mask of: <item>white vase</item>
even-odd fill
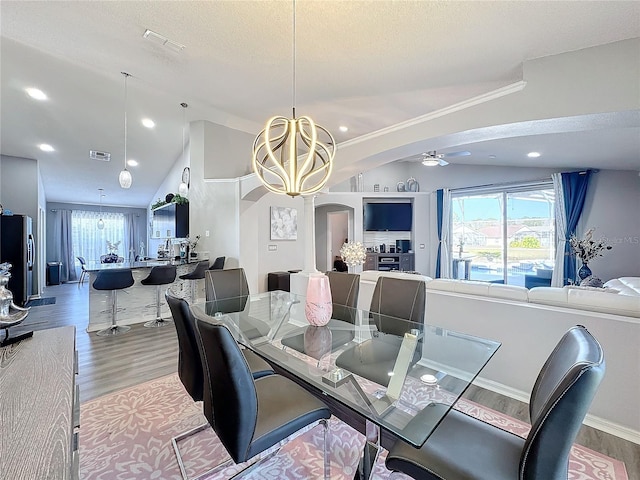
[[[310,325],[317,326],[323,326],[327,324],[331,318],[332,312],[332,302],[330,286],[328,277],[324,274],[320,273],[309,274],[309,279],[307,287],[305,306],[305,316]]]

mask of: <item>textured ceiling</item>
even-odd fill
[[[277,1],[138,2],[132,1],[16,2],[0,1],[2,154],[40,159],[47,200],[95,203],[97,187],[119,193],[109,198],[109,203],[142,206],[148,203],[182,149],[182,110],[178,103],[188,102],[187,120],[208,120],[252,133],[258,133],[265,119],[275,114],[289,114],[292,104],[292,3]],[[340,142],[423,115],[520,80],[524,61],[640,36],[640,2],[496,2],[314,1],[298,0],[296,6],[296,113],[311,115],[318,123],[330,129]],[[117,174],[122,164],[123,70],[133,75],[129,82],[130,155],[142,163],[134,172],[134,188],[125,192],[117,191]],[[486,148],[507,166],[507,151],[518,142],[512,139],[501,146],[499,140],[472,146],[484,159]],[[186,46],[179,54],[141,37],[148,28]],[[609,133],[606,141],[621,142],[628,151],[633,148],[636,131]],[[88,149],[106,150],[114,154],[111,164],[96,165],[88,160]],[[49,101],[36,104],[23,93],[26,86],[37,86],[49,95]],[[151,132],[138,125],[142,115],[153,118],[158,125]],[[56,153],[43,155],[35,146],[43,141],[56,146]],[[562,151],[563,137],[549,134],[550,146]],[[555,165],[571,166],[578,149]],[[593,137],[574,139],[587,148]],[[611,168],[638,168],[632,161]],[[343,123],[349,127],[348,134],[337,131]]]

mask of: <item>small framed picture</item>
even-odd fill
[[[270,238],[272,240],[297,240],[297,211],[295,208],[271,206],[270,221],[271,231]]]

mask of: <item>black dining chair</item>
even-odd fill
[[[330,478],[329,439],[328,419],[332,416],[330,410],[324,403],[291,380],[276,374],[254,379],[238,345],[226,326],[196,319],[196,328],[199,335],[198,343],[204,371],[204,414],[235,464],[252,461],[245,469],[232,478],[264,462],[276,454],[282,441],[298,433],[305,427],[318,423],[322,424],[324,429],[324,478]],[[214,468],[214,471],[227,466],[227,462]]]
[[[401,472],[420,480],[458,479],[477,480],[566,480],[568,476],[568,463],[570,451],[591,403],[605,372],[604,354],[601,345],[583,326],[575,326],[565,333],[546,361],[537,378],[530,397],[529,411],[532,427],[527,437],[523,438],[458,411],[451,410],[419,450],[399,440],[391,449],[386,460],[387,469]]]
[[[88,276],[88,272],[89,273],[86,269],[86,261],[83,256],[78,256],[76,257],[81,266],[81,273],[80,278],[78,282],[79,285],[83,284],[85,277]]]
[[[249,296],[249,288],[245,273],[243,268],[233,268],[235,269],[217,270],[206,270],[205,277],[206,313],[212,316],[220,314],[240,312],[244,312],[247,307]],[[243,314],[243,333],[248,339],[256,338],[267,335],[271,328],[264,322]]]
[[[187,301],[175,295],[170,289],[166,290],[165,297],[171,311],[178,339],[178,375],[185,389],[195,403],[203,400],[204,377],[198,345],[195,319]],[[250,350],[245,349],[241,351],[254,378],[259,378],[263,376],[273,374],[273,370],[269,364]],[[178,445],[180,441],[209,427],[209,423],[207,422],[172,438],[172,444],[183,478],[187,480],[186,471]]]
[[[331,337],[330,345],[332,351],[350,342],[354,337],[354,328],[347,326],[341,330],[340,325],[341,321],[351,324],[355,324],[359,289],[360,276],[358,274],[330,271],[326,273],[329,280],[332,302],[332,318],[328,325]],[[281,340],[282,345],[303,353],[307,353],[305,345],[305,335],[309,339],[310,335],[315,336],[315,332],[323,333],[321,327],[303,327],[303,332],[288,335]]]
[[[424,321],[426,291],[424,281],[380,276],[377,281],[372,297],[370,308],[371,321],[377,329],[372,338],[347,349],[336,358],[336,365],[360,376],[376,382],[380,385],[387,386],[390,380],[389,372],[392,372],[405,334],[415,327],[421,331]],[[421,344],[419,340],[412,362],[417,362],[421,355]],[[413,322],[413,328],[410,323],[402,320]]]

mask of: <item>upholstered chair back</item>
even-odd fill
[[[576,326],[567,331],[548,358],[538,376],[532,391],[529,410],[532,427],[525,443],[520,462],[521,479],[526,480],[567,478],[569,453],[599,385],[605,373],[605,362],[602,348],[596,339],[582,326]]]
[[[237,463],[247,461],[257,421],[257,395],[252,375],[245,359],[232,335],[225,326],[197,320],[196,325],[200,336],[204,375],[204,414],[231,457]]]
[[[408,324],[401,322],[395,322],[385,316],[400,318],[412,321],[422,325],[424,321],[425,307],[425,281],[394,278],[381,276],[377,281],[372,297],[370,308],[370,312],[382,314],[381,316],[373,315],[374,320],[379,330],[402,337],[407,330]]]
[[[249,288],[243,267],[234,269],[218,270],[207,270],[205,273],[205,292],[208,311],[225,313],[243,311],[246,305],[249,293]]]
[[[333,305],[333,309],[332,318],[349,322],[355,323],[355,309],[357,306],[360,276],[357,274],[330,271],[326,273],[329,279],[331,293]]]
[[[203,400],[203,386],[204,380],[202,367],[195,329],[195,319],[186,300],[177,297],[168,289],[164,295],[171,311],[177,333],[179,350],[178,355],[178,375],[188,394],[197,402]]]

